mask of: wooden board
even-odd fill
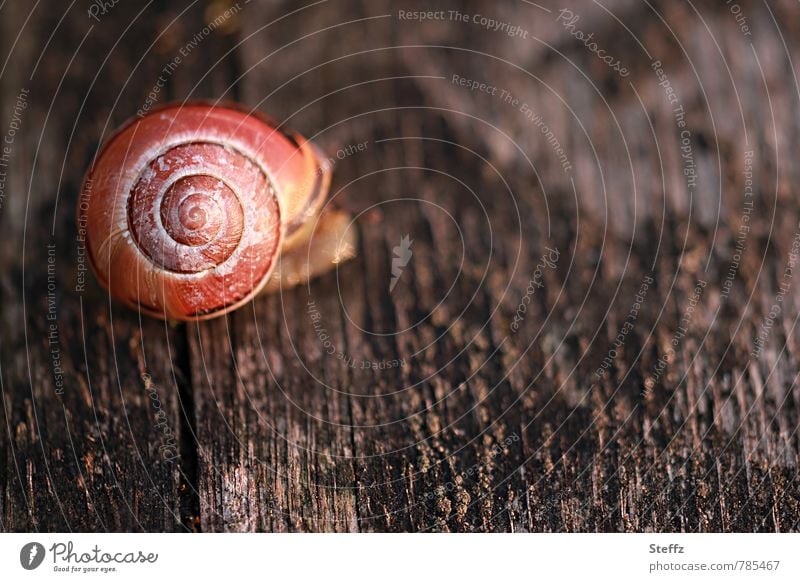
[[[3,138],[17,119],[0,211],[6,243],[0,251],[0,382],[5,430],[0,431],[0,524],[7,531],[794,531],[800,522],[797,282],[786,275],[800,223],[797,198],[799,10],[796,3],[740,1],[741,18],[713,3],[614,1],[570,4],[451,2],[441,20],[418,22],[399,15],[428,5],[390,2],[215,2],[119,3],[92,20],[83,6],[7,3],[0,7],[3,43],[0,100]],[[359,257],[306,286],[262,298],[221,319],[184,325],[153,321],[115,304],[81,267],[83,247],[74,218],[83,174],[104,136],[146,104],[153,91],[158,102],[196,98],[232,99],[260,109],[314,139],[335,162],[334,201],[355,214]],[[575,31],[586,33],[629,72],[624,77],[598,58]],[[391,290],[393,260],[404,237],[411,241],[411,257]],[[481,24],[480,14],[501,23],[496,31]],[[470,91],[459,78],[487,85]]]

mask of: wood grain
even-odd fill
[[[745,36],[732,14],[710,2],[509,2],[498,8],[473,0],[444,3],[443,9],[485,15],[526,29],[529,38],[510,37],[470,21],[404,22],[397,10],[423,10],[423,3],[359,2],[118,3],[95,23],[80,6],[64,12],[10,2],[2,11],[2,127],[6,132],[20,88],[30,89],[0,214],[9,242],[0,252],[0,378],[6,431],[0,431],[0,525],[11,531],[797,531],[800,521],[797,283],[784,277],[800,222],[797,186],[798,10],[796,3],[739,1],[753,34]],[[222,319],[183,326],[149,320],[110,302],[89,275],[79,291],[80,235],[73,219],[83,173],[105,135],[140,108],[175,55],[182,61],[166,78],[156,99],[238,99],[313,138],[335,161],[334,202],[355,214],[359,257],[306,286],[259,299]],[[576,25],[629,68],[629,77],[619,77],[555,19],[562,7],[582,16]],[[486,83],[519,99],[517,104],[452,83],[453,75]],[[390,292],[394,250],[407,235],[413,255]],[[682,128],[652,65],[659,60],[686,115]],[[523,102],[554,134],[570,161],[566,171],[541,127],[519,107]],[[57,391],[50,323],[55,323],[63,392]],[[746,196],[745,169],[752,151],[753,196]],[[685,176],[687,143],[697,178],[692,186]],[[766,321],[772,323],[758,352],[755,341]],[[227,7],[234,15],[204,32]]]

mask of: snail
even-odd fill
[[[127,122],[102,146],[83,183],[78,221],[85,229],[87,256],[98,281],[113,297],[131,307],[158,318],[184,321],[217,317],[243,305],[259,293],[294,286],[324,272],[353,255],[355,232],[345,211],[324,208],[331,180],[331,164],[312,143],[295,133],[280,129],[277,123],[263,115],[232,106],[197,102],[168,105]]]

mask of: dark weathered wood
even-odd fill
[[[18,4],[9,8],[12,19],[2,22],[31,48],[12,54],[9,83],[3,76],[3,99],[10,100],[22,87],[30,89],[29,107],[23,112],[23,131],[15,143],[6,206],[0,218],[7,236],[2,291],[2,359],[4,422],[3,472],[4,528],[12,530],[179,530],[193,527],[194,515],[184,493],[191,484],[185,473],[179,392],[188,382],[178,361],[183,336],[164,323],[139,318],[116,306],[110,309],[107,297],[87,274],[85,288],[77,291],[78,233],[75,221],[77,198],[83,174],[101,140],[138,107],[144,86],[151,86],[162,60],[153,54],[136,66],[142,52],[161,32],[160,20],[174,13],[151,9],[134,20],[140,7],[118,5],[99,24],[89,20],[83,6],[67,14],[42,4],[29,16],[29,8]],[[54,311],[49,306],[48,245],[53,245],[55,261],[53,273]],[[57,351],[63,371],[63,393],[58,394],[54,355]],[[139,23],[123,35],[127,22]],[[53,40],[45,49],[45,41],[53,32]],[[14,104],[5,100],[5,111]],[[159,405],[166,417],[157,414]]]
[[[0,436],[0,522],[5,530],[396,531],[793,531],[800,520],[797,282],[793,280],[761,352],[751,358],[761,326],[776,300],[800,219],[797,116],[798,6],[792,2],[739,1],[753,35],[744,35],[730,11],[716,3],[617,1],[562,4],[511,2],[498,6],[467,0],[441,7],[491,17],[528,30],[527,40],[484,29],[472,22],[401,22],[396,11],[427,9],[427,3],[325,2],[304,7],[292,2],[155,3],[144,8],[120,2],[90,28],[84,6],[70,13],[12,5],[0,9],[8,68],[2,78],[3,133],[21,86],[31,90],[0,217],[10,239],[2,250],[0,364],[5,429]],[[335,202],[356,214],[360,256],[307,286],[263,298],[219,320],[172,327],[113,305],[88,276],[85,292],[75,292],[76,231],[73,218],[83,172],[104,135],[141,107],[167,64],[228,6],[235,14],[201,40],[169,75],[157,99],[237,99],[299,129],[335,158]],[[65,393],[56,395],[47,335],[47,243],[56,248],[57,317]],[[684,110],[698,182],[687,188],[680,129],[651,63],[659,59]],[[582,16],[577,25],[631,71],[620,78],[553,19],[562,7]],[[744,155],[753,150],[754,203],[739,266],[732,268],[745,206]],[[645,281],[652,280],[634,322],[603,377],[597,376]],[[515,314],[548,247],[557,251],[516,330]],[[453,74],[497,86],[521,101],[516,105],[451,83]],[[525,101],[568,152],[570,170],[565,170],[539,128],[519,109]],[[407,235],[414,253],[390,293],[393,251]],[[176,460],[163,460],[164,426],[175,434]],[[704,283],[692,316],[682,324],[699,281]],[[32,79],[28,79],[45,42],[58,25]],[[156,395],[167,416],[158,418],[150,394]],[[403,362],[382,370],[362,362]]]

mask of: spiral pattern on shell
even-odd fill
[[[326,193],[330,170],[310,143],[300,137],[279,131],[270,120],[230,107],[194,103],[163,108],[123,126],[102,149],[84,183],[79,220],[85,221],[88,256],[98,278],[114,297],[149,314],[168,319],[185,320],[218,316],[251,299],[267,282],[283,244],[318,208]]]

